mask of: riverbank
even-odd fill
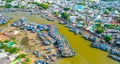
[[[45,19],[42,18],[38,15],[32,15],[32,17],[29,13],[19,12],[11,12],[9,13],[4,13],[7,15],[12,17],[14,18],[9,21],[10,22],[17,20],[21,17],[23,17],[23,16],[27,18],[31,21],[44,24],[55,24],[57,26],[58,30],[60,33],[61,34],[63,34],[68,40],[71,46],[76,52],[77,53],[75,57],[70,58],[66,58],[60,59],[61,60],[57,61],[57,64],[74,64],[72,63],[77,64],[119,64],[119,63],[107,57],[107,53],[102,51],[98,49],[91,48],[90,46],[90,42],[83,39],[83,37],[82,39],[80,35],[74,35],[74,33],[68,31],[70,30],[63,25],[58,24],[58,22],[50,22]]]

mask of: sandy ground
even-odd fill
[[[4,33],[8,34],[8,32],[10,36],[11,35],[15,37],[16,37],[17,42],[17,46],[21,49],[23,50],[23,53],[24,51],[27,55],[32,61],[32,63],[38,59],[45,61],[47,60],[46,57],[46,55],[57,54],[57,50],[58,51],[56,47],[52,44],[48,46],[46,46],[45,47],[44,42],[41,41],[37,35],[37,33],[33,33],[29,31],[21,31],[17,28],[13,27],[8,27],[10,28],[6,28],[4,29]],[[34,55],[33,56],[33,51],[35,51],[35,50],[41,53],[43,55],[39,58]],[[28,37],[28,43],[22,43],[21,41],[24,37]],[[6,40],[7,38],[7,37],[3,35],[2,36],[0,34],[0,37],[3,37],[1,38],[0,39],[2,39],[4,37]],[[48,48],[52,49],[51,50],[51,52],[49,52],[46,50],[44,50]],[[15,32],[16,30],[17,34],[15,34]],[[57,61],[57,58],[56,59]]]
[[[0,41],[3,41],[7,39],[8,41],[9,39],[10,38],[2,34],[0,34]]]

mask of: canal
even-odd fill
[[[69,58],[63,58],[57,61],[57,64],[119,64],[119,63],[107,57],[107,53],[98,49],[92,48],[90,46],[90,42],[85,40],[79,35],[74,35],[74,33],[70,32],[68,28],[67,28],[63,25],[61,25],[56,22],[52,22],[45,20],[47,19],[42,18],[38,15],[30,15],[29,13],[23,12],[19,12],[20,11],[16,12],[12,12],[8,13],[9,12],[5,13],[5,14],[11,17],[13,17],[13,19],[10,19],[9,23],[5,24],[6,25],[14,21],[19,19],[20,17],[24,17],[28,18],[31,22],[35,22],[45,24],[55,24],[57,26],[58,30],[60,33],[61,34],[63,35],[68,39],[69,43],[71,46],[76,52],[77,53],[76,56]]]

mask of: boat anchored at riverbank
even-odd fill
[[[5,14],[0,14],[0,25],[7,23],[9,19],[9,17],[4,15]]]
[[[60,52],[63,57],[68,57],[75,56],[76,53],[75,52],[70,46],[67,40],[68,39],[63,38],[65,37],[60,35],[59,34],[55,26],[53,25],[48,25],[49,29],[49,30],[48,34],[52,37],[57,41],[56,44]]]

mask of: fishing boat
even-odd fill
[[[91,47],[97,48],[102,50],[105,51],[109,51],[111,47],[108,45],[104,43],[92,42],[91,45]]]
[[[71,57],[71,56],[74,56],[76,54],[74,51],[70,46],[67,40],[64,38],[64,36],[62,36],[62,40],[58,42],[58,47],[61,53],[61,54],[63,57]],[[60,42],[61,44],[59,44]],[[62,44],[62,45],[61,45]]]
[[[113,48],[110,50],[110,54],[116,55],[120,56],[120,51],[115,48]]]
[[[20,19],[12,23],[11,25],[15,27],[18,27],[27,25],[28,21],[29,22],[25,17],[21,17]]]
[[[43,36],[50,42],[52,43],[50,44],[53,44],[57,41],[55,40],[49,36],[45,31],[43,34]]]
[[[67,24],[67,22],[65,21],[59,21],[59,24]]]
[[[36,60],[35,63],[38,64],[48,64],[45,62],[40,60]]]
[[[119,57],[115,55],[109,54],[108,57],[109,57],[116,61],[120,62],[120,57]]]
[[[51,55],[49,56],[52,61],[55,61],[56,59],[56,57]]]
[[[38,51],[34,50],[33,53],[35,55],[37,55]]]
[[[33,53],[35,56],[39,58],[42,54],[39,52],[35,50],[34,49]]]
[[[55,19],[48,17],[47,16],[47,20],[50,21],[54,21]]]
[[[83,35],[81,36],[85,39],[88,39],[88,36],[87,35]]]
[[[90,35],[88,38],[89,40],[93,42],[97,40],[96,39],[95,36]]]
[[[24,27],[26,28],[26,30],[30,31],[35,32],[35,30],[34,26],[28,25]]]
[[[9,18],[8,16],[4,16],[2,13],[0,16],[0,25],[4,24],[8,22]]]
[[[40,53],[38,53],[37,55],[38,59],[42,54]]]
[[[50,45],[51,43],[45,38],[41,32],[39,32],[38,35],[41,40],[46,44],[44,45]]]
[[[42,24],[38,24],[36,27],[37,29],[42,30],[48,30],[48,29],[47,25]]]
[[[75,33],[76,35],[79,34],[80,34],[80,30],[76,28],[70,28],[70,31]]]
[[[48,34],[57,41],[56,43],[58,48],[60,52],[63,57],[68,57],[75,56],[75,52],[74,51],[70,46],[67,40],[67,39],[64,38],[64,36],[61,36],[54,25],[48,25],[49,29],[49,30]]]

